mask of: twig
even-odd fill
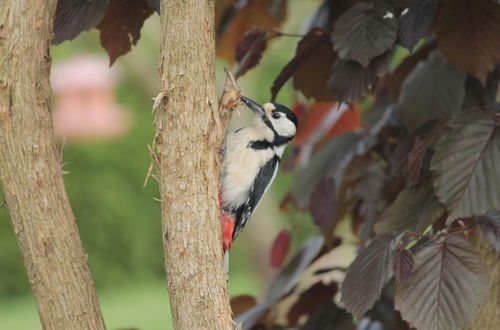
[[[231,117],[232,111],[236,110],[240,102],[241,91],[236,82],[236,80],[231,71],[225,68],[226,78],[222,94],[219,100],[219,107],[220,127],[224,132]]]

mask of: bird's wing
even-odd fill
[[[236,211],[235,222],[235,229],[233,233],[233,241],[246,224],[255,210],[265,193],[270,186],[276,175],[278,168],[279,159],[276,155],[267,163],[262,167],[260,169],[257,175],[252,189],[249,194],[248,202],[239,207]]]

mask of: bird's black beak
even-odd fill
[[[253,112],[262,117],[263,117],[266,115],[265,111],[259,104],[248,98],[243,96],[240,97],[240,98],[242,102],[246,104]]]

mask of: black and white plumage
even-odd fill
[[[234,240],[244,227],[252,215],[267,190],[275,178],[281,158],[288,143],[295,135],[298,124],[295,114],[284,105],[273,103],[267,103],[261,106],[255,102],[245,97],[241,97],[242,101],[255,113],[256,117],[252,125],[237,130],[228,134],[225,139],[221,181],[221,204],[223,211],[233,219],[235,224],[230,241]]]

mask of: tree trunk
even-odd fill
[[[66,195],[60,167],[61,161],[54,139],[50,106],[51,93],[49,81],[50,63],[49,49],[56,4],[56,0],[1,0],[0,5],[0,177],[5,195],[4,205],[9,211],[13,227],[18,240],[37,305],[43,329],[105,329],[92,279],[86,261],[73,214]]]
[[[161,90],[155,115],[156,130],[154,161],[159,174],[163,224],[163,239],[165,251],[165,262],[173,321],[175,329],[227,329],[231,327],[231,315],[223,263],[218,201],[218,167],[219,147],[223,137],[223,129],[216,105],[215,66],[214,0],[161,0]]]
[[[500,325],[500,255],[483,236],[484,235],[478,233],[475,242],[475,246],[481,258],[488,268],[490,280],[490,284],[485,304],[481,308],[475,320],[470,325],[468,329],[473,330],[498,329]]]

